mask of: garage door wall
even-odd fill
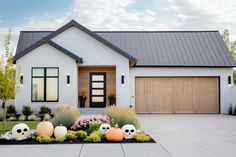
[[[135,106],[135,77],[174,77],[183,76],[181,77],[188,76],[219,76],[220,78],[220,102],[221,106],[220,109],[221,113],[227,113],[228,107],[230,103],[232,103],[236,104],[235,99],[236,92],[235,94],[234,92],[236,91],[234,86],[232,85],[228,85],[228,76],[232,76],[232,68],[144,68],[138,67],[140,68],[131,68],[130,73],[130,79],[131,91],[130,104],[134,106]]]

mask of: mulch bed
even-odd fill
[[[0,141],[0,145],[35,145],[33,144],[40,145],[38,144],[43,145],[45,145],[45,143],[39,143],[38,141],[31,139],[24,140],[20,141],[12,140],[5,140],[1,139]],[[112,142],[105,140],[105,139],[100,142],[96,143],[99,144],[103,144],[120,143],[138,143],[136,144],[143,143],[156,143],[156,141],[155,140],[151,138],[151,140],[147,142],[137,142],[137,141],[133,139],[128,139],[130,140],[125,139],[121,142]],[[48,145],[51,144],[95,144],[91,142],[85,142],[77,140],[78,141],[75,141],[67,140],[62,143],[58,143],[52,142],[53,143],[48,143]]]

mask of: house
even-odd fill
[[[91,31],[73,20],[55,31],[21,31],[14,61],[16,65],[16,73],[19,78],[17,82],[19,89],[15,99],[15,103],[18,110],[24,105],[29,105],[37,111],[39,106],[46,105],[51,108],[55,108],[59,104],[69,104],[80,107],[79,99],[79,95],[82,91],[87,93],[86,108],[98,108],[107,106],[109,104],[107,96],[113,91],[116,96],[116,105],[127,106],[132,105],[138,113],[226,113],[229,105],[233,101],[232,88],[231,82],[233,69],[236,65],[218,31]]]

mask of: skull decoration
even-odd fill
[[[104,123],[100,125],[99,129],[100,133],[104,134],[111,128],[110,124],[106,123]]]
[[[28,126],[26,124],[22,123],[18,124],[17,124],[13,127],[12,132],[12,134],[14,139],[19,141],[22,140],[27,139],[27,138],[29,135],[29,131],[30,131]]]
[[[124,138],[127,139],[132,139],[136,132],[136,130],[135,126],[130,124],[127,124],[122,127],[122,131],[124,135]]]

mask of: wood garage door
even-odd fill
[[[176,78],[136,78],[135,85],[136,83],[135,102],[136,102],[135,107],[137,113],[219,113],[219,77],[178,77]]]

